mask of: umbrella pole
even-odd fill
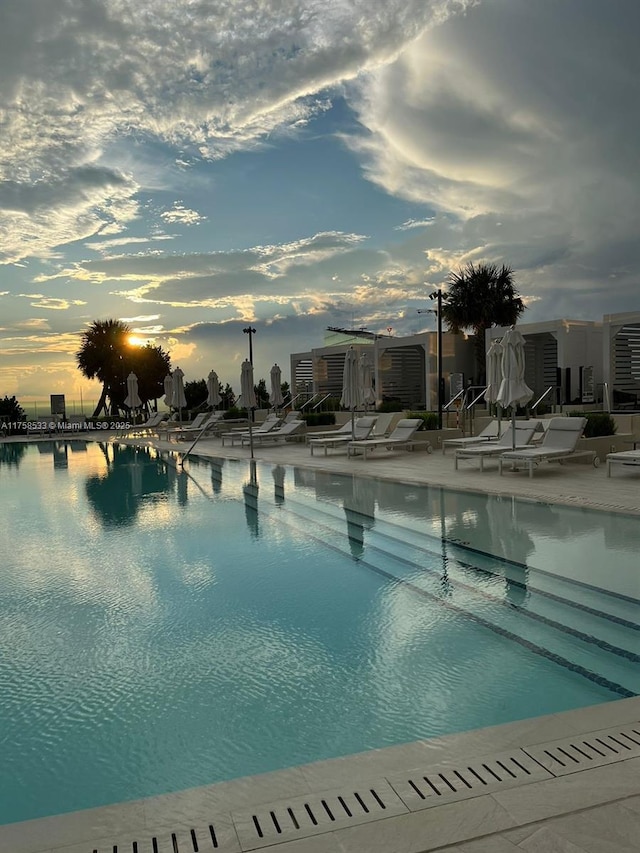
[[[252,429],[252,418],[253,410],[249,411],[248,409],[249,433],[250,455],[250,459],[253,460],[254,458],[254,451]]]
[[[352,408],[351,413],[351,426],[352,440],[355,440],[355,409]]]
[[[512,449],[515,450],[516,446],[516,434],[515,430],[516,418],[516,403],[512,407]]]

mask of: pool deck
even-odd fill
[[[5,853],[219,853],[271,849],[280,853],[413,853],[439,850],[460,853],[632,853],[640,851],[640,696],[576,710],[378,750],[142,800],[0,827],[0,852]],[[496,462],[489,462],[484,473],[465,461],[456,473],[452,452],[376,452],[366,461],[337,453],[312,457],[304,444],[255,447],[256,460],[385,478],[640,515],[640,470],[618,466],[608,479],[605,464],[596,469],[582,461],[543,466],[530,479],[525,472],[498,474]],[[248,448],[222,447],[220,439],[207,439],[198,444],[197,455],[241,459],[249,458]],[[153,439],[135,439],[130,442],[181,451],[183,446]]]

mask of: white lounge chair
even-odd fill
[[[372,438],[381,438],[387,436],[391,430],[391,425],[397,413],[393,412],[388,413],[383,413],[377,414],[373,429],[369,437]]]
[[[288,440],[297,433],[299,433],[305,425],[304,420],[298,419],[283,424],[278,428],[264,432],[259,431],[253,434],[253,442],[257,444],[274,443],[280,443]],[[242,446],[249,444],[251,440],[248,434],[242,438]]]
[[[515,432],[515,449],[525,449],[531,441],[538,426],[538,421],[516,421],[515,428],[510,424],[503,434],[495,441],[488,442],[478,445],[457,449],[455,453],[454,467],[457,471],[459,459],[477,459],[480,463],[480,471],[484,471],[484,460],[488,458],[497,457],[509,450],[513,450]]]
[[[540,446],[513,451],[508,451],[499,456],[499,470],[501,475],[503,467],[507,462],[514,470],[520,466],[528,469],[530,478],[533,476],[534,467],[543,462],[557,461],[562,462],[568,458],[575,458],[581,456],[590,456],[594,465],[599,465],[599,457],[592,451],[576,451],[577,444],[582,435],[587,422],[586,418],[580,417],[560,417],[551,419],[547,430]]]
[[[280,418],[268,416],[265,421],[254,429],[251,430],[254,437],[268,433],[277,428],[281,423]],[[222,445],[225,446],[226,440],[230,442],[232,446],[237,442],[242,443],[244,438],[249,439],[249,431],[244,427],[241,432],[231,432],[222,434]]]
[[[179,440],[187,440],[201,433],[212,431],[217,426],[223,418],[224,412],[220,410],[210,413],[205,413],[205,417],[196,424],[197,419],[190,425],[170,432],[175,435]]]
[[[167,413],[154,413],[149,417],[147,421],[143,423],[125,430],[120,437],[130,436],[156,430],[160,424],[168,418]]]
[[[606,458],[607,466],[607,477],[611,476],[612,467],[617,464],[632,466],[640,466],[640,449],[633,449],[635,450],[620,451],[607,454]]]
[[[351,441],[348,445],[348,456],[356,455],[361,451],[366,461],[368,452],[380,448],[384,448],[388,450],[402,449],[413,450],[415,443],[413,437],[423,422],[421,418],[415,419],[401,419],[388,437],[356,441]],[[431,444],[427,443],[426,450],[432,452]]]
[[[508,423],[504,422],[501,427],[503,433],[500,433],[498,428],[499,424],[498,420],[493,420],[482,430],[475,436],[470,436],[443,440],[442,445],[442,451],[444,455],[447,447],[459,448],[477,444],[483,444],[488,441],[496,441],[508,428]]]
[[[325,457],[329,448],[348,447],[349,443],[355,440],[365,440],[371,434],[376,422],[376,418],[372,416],[356,418],[352,431],[352,426],[350,422],[344,425],[347,429],[342,428],[336,431],[331,435],[324,438],[314,438],[308,441],[312,456],[314,453],[314,449],[323,448]]]
[[[317,440],[327,438],[332,438],[337,436],[341,436],[351,435],[352,427],[350,420],[341,426],[330,430],[323,430],[308,433],[307,438],[308,443],[313,440]]]

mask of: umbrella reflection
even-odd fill
[[[272,469],[272,474],[274,482],[274,498],[276,505],[280,506],[284,503],[285,499],[284,483],[285,479],[285,467],[278,465]]]
[[[222,487],[222,469],[224,464],[224,460],[218,459],[210,459],[211,473],[211,483],[213,494],[220,494]]]
[[[350,493],[345,495],[343,504],[347,523],[347,534],[352,557],[357,560],[364,555],[364,531],[372,529],[375,523],[375,482],[352,476]]]
[[[243,492],[245,507],[245,514],[247,525],[252,536],[259,537],[258,498],[259,488],[257,478],[256,461],[251,458],[249,472],[250,476],[249,481],[243,485]]]

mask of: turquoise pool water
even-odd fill
[[[136,798],[351,753],[615,699],[640,692],[638,521],[621,516],[263,464],[252,475],[247,462],[192,459],[184,473],[149,450],[69,441],[0,445],[0,744],[0,824]]]

